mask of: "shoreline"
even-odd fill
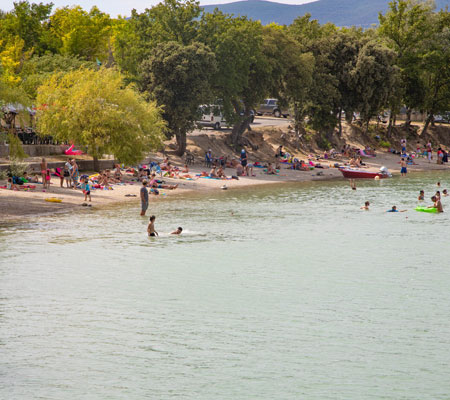
[[[81,190],[59,187],[59,178],[52,177],[52,186],[50,191],[42,191],[37,183],[35,191],[16,191],[0,189],[0,207],[1,223],[20,222],[34,217],[49,216],[63,213],[76,212],[84,208],[80,205],[84,202],[84,196]],[[180,184],[176,190],[158,189],[161,193],[157,196],[150,194],[150,203],[156,201],[162,201],[166,198],[177,197],[184,194],[194,192],[205,194],[215,190],[220,190],[223,185],[232,190],[237,188],[248,189],[252,187],[289,183],[346,180],[337,168],[317,169],[310,171],[297,171],[289,170],[282,163],[279,175],[265,175],[259,167],[254,169],[255,177],[241,177],[237,180],[216,180],[201,178],[192,181],[173,178],[161,178],[168,184]],[[127,179],[125,184],[113,185],[113,190],[92,190],[92,211],[109,205],[136,204],[137,214],[140,209],[139,191],[142,183]],[[394,176],[400,175],[399,156],[387,153],[380,153],[377,157],[363,160],[368,166],[368,170],[377,170],[383,165],[387,167]],[[445,173],[450,170],[449,166],[429,163],[424,159],[417,159],[417,165],[408,166],[408,172],[413,174],[434,171]],[[208,169],[205,167],[195,166],[190,169],[190,173],[194,175]],[[61,199],[62,203],[55,203],[44,201],[49,197],[56,197]],[[227,168],[224,172],[229,176],[234,174],[234,170]],[[332,165],[335,161],[320,161],[324,165]]]

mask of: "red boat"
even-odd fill
[[[365,170],[357,169],[346,167],[340,167],[339,169],[345,178],[354,179],[373,179],[377,177],[381,179],[393,176],[388,172],[386,168],[382,167],[379,172],[372,172]]]

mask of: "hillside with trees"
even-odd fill
[[[426,116],[423,133],[434,123],[434,116],[450,110],[450,13],[446,10],[435,10],[429,3],[410,0],[393,0],[384,14],[379,14],[379,26],[364,30],[359,27],[342,28],[330,23],[323,24],[309,15],[298,17],[288,26],[273,24],[265,25],[245,17],[234,17],[217,10],[212,13],[203,13],[199,3],[191,0],[167,0],[141,13],[134,11],[129,19],[113,18],[95,7],[87,11],[78,6],[53,9],[52,4],[33,4],[26,1],[15,3],[14,9],[0,13],[0,116],[14,141],[14,131],[8,122],[8,105],[15,104],[35,107],[39,133],[86,146],[95,159],[106,153],[114,155],[129,163],[160,145],[163,136],[176,139],[180,156],[185,152],[187,134],[193,127],[200,104],[212,104],[220,99],[226,118],[233,126],[228,142],[236,148],[242,144],[244,132],[249,128],[252,110],[266,97],[277,97],[281,104],[294,110],[294,127],[297,135],[312,131],[323,144],[342,133],[341,119],[345,114],[350,124],[354,113],[360,114],[364,134],[369,135],[369,121],[389,110],[388,136],[395,124],[395,115],[405,106],[409,116],[413,109],[422,111]]]

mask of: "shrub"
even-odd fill
[[[27,164],[22,162],[16,158],[12,158],[10,161],[9,168],[9,172],[10,176],[16,176],[20,177],[23,176],[24,172],[27,170],[28,166]]]
[[[380,140],[379,144],[381,148],[382,147],[385,148],[390,148],[391,146],[390,142],[388,141]]]

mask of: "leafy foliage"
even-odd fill
[[[210,88],[209,83],[212,75],[216,69],[215,55],[203,43],[194,43],[185,47],[177,42],[160,43],[156,48],[153,55],[148,60],[144,61],[141,67],[142,73],[142,85],[149,97],[156,100],[157,104],[164,107],[163,117],[167,122],[169,136],[175,135],[178,143],[178,154],[183,155],[186,147],[186,133],[194,127],[194,123],[198,116],[198,107],[210,98]]]
[[[160,109],[153,103],[148,103],[130,86],[124,85],[123,76],[116,70],[103,68],[97,71],[82,68],[65,74],[59,73],[55,74],[38,90],[38,123],[40,134],[50,134],[60,141],[72,141],[81,146],[86,146],[90,155],[97,159],[104,154],[112,154],[125,163],[134,163],[140,161],[146,152],[156,149],[161,145],[165,125],[160,115]]]

